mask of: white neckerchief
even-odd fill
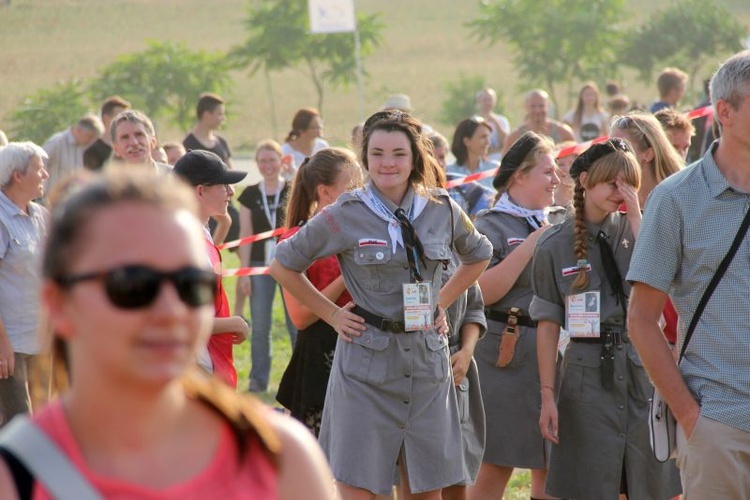
[[[285,183],[282,180],[278,185],[274,200],[274,209],[272,214],[268,202],[265,187],[265,179],[259,183],[259,189],[261,193],[261,197],[263,202],[264,211],[268,221],[271,229],[276,229],[276,224],[279,200],[281,191],[282,191]]]
[[[547,218],[548,208],[540,210],[529,210],[514,203],[509,197],[508,192],[503,192],[497,202],[490,210],[497,212],[506,213],[521,218],[525,218],[529,225],[535,229],[539,229],[543,222],[548,222]]]
[[[388,231],[394,255],[398,246],[404,247],[402,234],[400,225],[393,212],[392,213],[373,190],[369,183],[366,187],[355,190],[354,192],[365,204],[373,213],[388,223]],[[427,199],[414,193],[411,206],[407,212],[408,219],[413,222],[422,212],[427,204]]]

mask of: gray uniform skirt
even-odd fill
[[[459,484],[466,485],[473,485],[476,481],[483,457],[486,439],[486,428],[485,415],[480,386],[478,370],[474,359],[472,359],[464,379],[456,387],[456,391],[463,446],[464,475],[465,479]],[[455,349],[451,349],[452,354],[461,348],[455,345]]]
[[[402,450],[412,492],[417,493],[462,483],[465,479],[461,427],[449,356],[447,338],[431,330],[399,334],[386,333],[366,324],[367,329],[350,343],[339,339],[329,382],[319,441],[328,458],[336,480],[378,494],[389,494],[396,475],[397,461]]]
[[[501,337],[505,324],[496,321],[488,320],[488,333],[478,342],[475,352],[485,410],[487,431],[486,444],[483,462],[505,467],[514,467],[534,469],[542,469],[546,467],[545,443],[539,428],[539,418],[541,407],[541,400],[536,345],[536,329],[522,326],[516,346],[515,356],[508,366],[501,368],[496,367]]]
[[[679,474],[673,460],[663,464],[656,461],[651,452],[647,419],[648,403],[652,388],[639,357],[632,345],[628,343],[615,347],[613,390],[603,390],[601,379],[601,345],[570,342],[565,354],[558,406],[558,431],[560,443],[551,447],[549,470],[546,485],[546,493],[557,497],[595,500],[616,498],[620,491],[622,472],[626,475],[629,499],[662,500],[681,493]]]

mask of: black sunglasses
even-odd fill
[[[146,307],[153,303],[159,293],[162,283],[166,280],[171,281],[183,303],[191,307],[197,307],[213,303],[215,297],[217,276],[214,272],[194,267],[186,267],[170,272],[165,272],[141,265],[128,265],[111,270],[87,273],[76,275],[59,277],[54,280],[63,288],[69,288],[78,283],[86,281],[99,280],[103,281],[105,290],[109,300],[114,306],[124,309],[137,309]]]

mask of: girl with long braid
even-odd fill
[[[624,140],[615,138],[592,147],[575,160],[569,173],[575,181],[574,216],[545,232],[536,246],[532,267],[534,296],[530,308],[531,317],[538,322],[537,346],[542,405],[539,425],[543,436],[552,443],[545,493],[557,497],[583,499],[617,498],[618,494],[640,499],[664,499],[680,492],[679,476],[673,462],[661,464],[654,459],[650,449],[647,420],[649,399],[652,387],[636,351],[630,342],[626,326],[626,314],[630,286],[625,280],[641,218],[638,194],[641,177],[636,155]],[[572,338],[565,352],[558,395],[556,376],[559,330],[565,326]],[[617,211],[624,202],[628,214]]]

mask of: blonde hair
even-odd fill
[[[572,286],[572,290],[581,290],[587,288],[589,279],[585,263],[588,256],[588,245],[589,233],[585,219],[585,190],[604,182],[611,182],[621,176],[624,181],[639,190],[641,182],[640,167],[633,152],[629,150],[616,149],[594,161],[585,169],[587,173],[586,186],[581,185],[580,170],[575,176],[575,184],[573,200],[574,211],[574,252],[579,262],[578,274]],[[575,162],[588,161],[582,154]],[[575,170],[571,166],[571,171]]]

